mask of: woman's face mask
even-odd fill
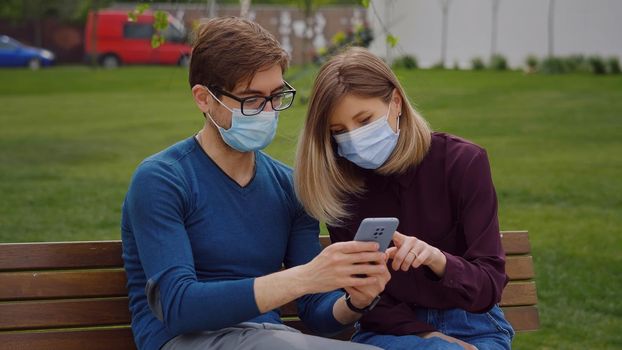
[[[386,114],[371,123],[345,133],[337,134],[333,136],[338,146],[338,154],[353,163],[362,168],[369,169],[376,169],[383,165],[392,153],[396,146],[400,131],[394,132],[388,121],[390,109],[390,104]],[[398,119],[397,125],[400,124]]]

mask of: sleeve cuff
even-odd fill
[[[440,278],[431,270],[427,267],[424,268],[424,273],[427,278],[434,282],[440,283],[442,286],[453,289],[461,287],[460,278],[464,272],[464,266],[463,261],[459,258],[453,255],[443,251],[442,252],[446,257],[446,261],[445,274]]]
[[[330,336],[338,333],[348,326],[340,323],[334,316],[333,308],[338,299],[343,296],[343,292],[339,291],[335,291],[331,292],[304,296],[303,299],[299,300],[299,308],[300,316],[306,326],[314,332],[324,336]]]
[[[335,291],[326,296],[327,309],[326,316],[324,322],[323,333],[336,333],[341,331],[349,325],[345,325],[341,323],[335,318],[333,310],[334,306],[338,299],[342,297],[344,293],[340,291]]]

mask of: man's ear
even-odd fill
[[[212,98],[212,97],[204,86],[199,84],[195,84],[191,89],[192,93],[195,103],[199,109],[203,112],[207,112],[209,108],[209,104]]]

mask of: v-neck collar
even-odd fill
[[[259,163],[257,160],[258,156],[258,152],[254,152],[254,167],[253,174],[251,178],[248,183],[244,186],[241,185],[226,173],[209,155],[202,147],[197,139],[196,134],[191,138],[194,140],[196,148],[199,148],[202,153],[207,159],[218,171],[224,178],[225,182],[230,184],[232,187],[241,192],[244,193],[251,191],[255,186],[256,181],[255,180],[257,176]]]

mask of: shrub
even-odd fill
[[[564,67],[564,72],[579,72],[577,71],[589,72],[590,70],[589,66],[587,61],[583,55],[572,55],[562,59]]]
[[[477,57],[471,60],[471,66],[473,70],[481,70],[485,69],[485,65],[483,60],[481,58]]]
[[[418,68],[418,64],[417,60],[414,56],[408,55],[404,55],[395,59],[392,65],[393,69],[394,68],[415,69]]]
[[[616,57],[610,57],[607,61],[607,69],[609,74],[619,74],[621,73],[621,69],[619,61],[620,60]]]
[[[539,61],[537,57],[533,55],[529,55],[526,59],[525,62],[526,68],[528,73],[532,73],[536,72],[538,67]]]
[[[443,63],[443,62],[440,61],[436,63],[430,68],[435,69],[445,69],[445,67]]]
[[[508,69],[507,61],[505,57],[499,54],[496,54],[491,57],[489,68],[495,70],[503,71]]]
[[[607,70],[605,62],[601,57],[597,56],[593,56],[588,59],[588,61],[589,65],[592,72],[592,73],[600,75],[602,74],[606,74]]]
[[[550,74],[558,74],[567,73],[566,68],[564,63],[562,59],[557,57],[548,57],[543,59],[541,63],[540,69],[543,73]]]

